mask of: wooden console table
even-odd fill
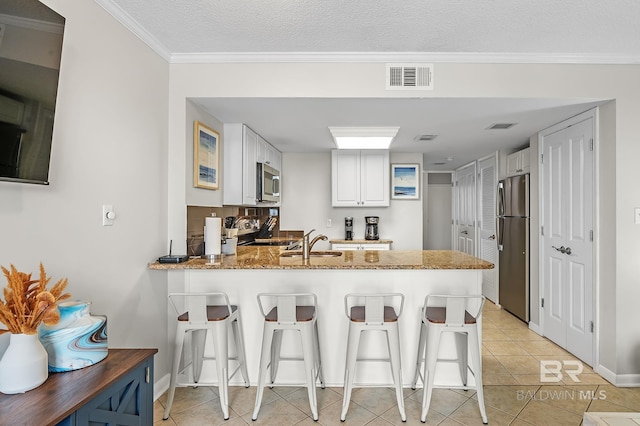
[[[158,349],[109,349],[107,357],[97,364],[74,371],[59,373],[50,373],[46,382],[37,388],[22,394],[7,395],[0,393],[0,425],[14,426],[19,425],[78,425],[97,424],[148,425],[153,424],[153,356]]]

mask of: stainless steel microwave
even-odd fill
[[[264,163],[257,163],[257,202],[271,202],[276,203],[280,201],[280,172],[274,168]]]

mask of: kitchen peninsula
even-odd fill
[[[342,386],[343,380],[348,324],[344,306],[344,296],[348,293],[401,293],[405,295],[404,309],[399,321],[404,386],[409,384],[413,375],[418,342],[421,309],[426,294],[481,294],[483,270],[494,268],[493,264],[458,251],[437,250],[393,251],[355,250],[317,252],[307,260],[276,246],[238,247],[236,255],[223,257],[219,263],[210,263],[205,259],[196,258],[180,264],[149,264],[151,270],[166,270],[174,279],[169,279],[169,292],[190,292],[221,291],[227,293],[232,304],[237,304],[241,311],[250,380],[254,386],[257,378],[263,319],[259,312],[256,297],[260,292],[314,292],[318,297],[318,322],[324,375],[327,386]],[[390,368],[378,361],[371,361],[358,366],[356,381],[374,384],[391,382]],[[360,357],[386,358],[386,341],[384,335],[363,336]],[[278,380],[282,382],[298,383],[304,375],[301,363],[291,362],[279,370]],[[286,338],[282,350],[285,357],[298,356],[296,344],[286,345]],[[175,330],[174,313],[169,316],[169,330]],[[215,368],[205,366],[203,373],[215,375]],[[231,383],[241,384],[239,378],[235,376]],[[446,370],[442,378],[447,382],[449,374]],[[454,379],[457,374],[455,370],[451,372]],[[453,350],[453,339],[448,347]]]

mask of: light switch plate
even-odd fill
[[[113,219],[109,219],[106,215],[110,212],[114,212],[113,206],[111,205],[103,205],[102,210],[102,225],[105,226],[112,226],[113,224]]]
[[[640,224],[640,207],[636,207],[638,208],[635,208],[635,216],[634,214],[635,220],[635,224]]]

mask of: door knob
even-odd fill
[[[462,233],[461,234],[467,235],[468,233],[469,232],[465,230],[460,232]]]
[[[496,238],[496,236],[494,235],[490,235],[492,236],[488,237],[488,239],[493,240],[497,239]]]
[[[560,248],[553,246],[551,247],[564,254],[571,255],[572,251],[570,247],[566,247],[562,246]]]

